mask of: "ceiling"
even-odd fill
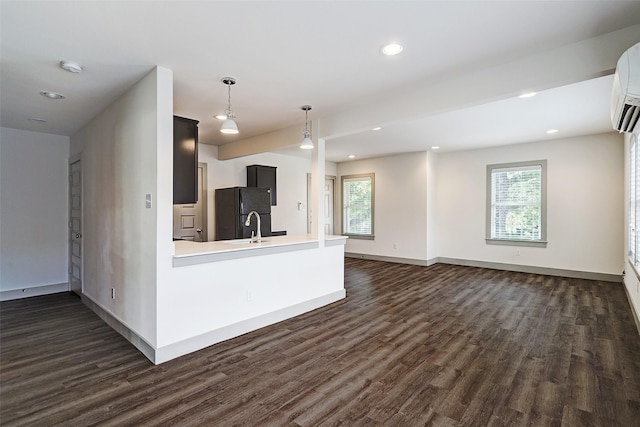
[[[334,115],[357,107],[374,95],[410,90],[414,86],[468,70],[492,67],[640,23],[640,2],[636,1],[303,1],[126,1],[128,2],[0,1],[0,124],[6,127],[71,136],[156,66],[174,71],[174,114],[200,120],[200,142],[219,145],[296,125],[304,126],[303,104],[313,105],[310,118]],[[604,77],[551,89],[528,99],[505,99],[394,123],[378,131],[359,131],[327,141],[326,159],[345,162],[350,153],[360,158],[430,149],[435,144],[445,151],[541,140],[549,128],[560,129],[554,137],[611,131],[608,108],[612,76]],[[221,123],[212,117],[226,108],[227,88],[220,80],[227,75],[238,80],[232,91],[232,102],[240,132],[237,136],[221,135],[218,130]],[[384,42],[400,41],[406,49],[397,57],[385,57],[379,51]],[[57,66],[61,60],[77,61],[85,68],[81,74],[67,73]],[[54,102],[39,95],[43,89],[63,93],[67,99]]]

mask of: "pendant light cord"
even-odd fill
[[[308,124],[308,109],[305,109],[305,131],[304,135],[305,137],[309,137]]]
[[[232,112],[231,105],[231,84],[227,84],[228,86],[228,105],[227,114],[228,118],[233,118],[234,116]]]

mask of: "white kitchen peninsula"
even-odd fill
[[[162,294],[158,301],[167,302],[158,306],[159,330],[163,332],[155,352],[154,363],[159,363],[298,315],[342,299],[346,296],[344,285],[344,248],[346,236],[326,236],[321,240],[309,235],[295,236],[266,236],[261,243],[249,243],[245,240],[234,241],[198,242],[176,241],[169,285],[160,287],[157,291]]]

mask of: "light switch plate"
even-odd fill
[[[146,204],[146,208],[152,208],[152,195],[151,193],[147,193],[145,199]]]

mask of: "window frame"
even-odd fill
[[[532,161],[528,161],[486,165],[486,172],[486,233],[485,238],[486,244],[539,247],[546,248],[547,242],[547,160],[536,160]],[[492,187],[492,178],[494,171],[498,170],[513,169],[525,169],[528,168],[541,168],[541,189],[540,212],[540,239],[524,239],[498,238],[492,237],[492,202],[493,198]]]
[[[375,226],[375,173],[365,173],[359,174],[345,175],[341,176],[341,226],[342,235],[353,239],[374,240],[375,236],[374,232]],[[371,182],[371,197],[370,201],[371,211],[371,228],[370,233],[366,234],[354,233],[347,233],[346,230],[347,225],[345,220],[347,207],[345,203],[345,181],[361,179],[363,178],[368,178]]]

